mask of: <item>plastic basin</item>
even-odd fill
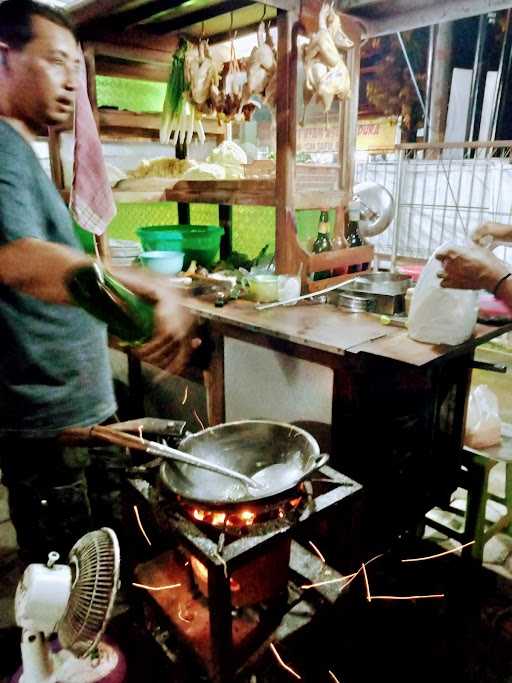
[[[207,225],[181,225],[177,226],[147,226],[138,228],[136,232],[140,240],[144,251],[182,251],[185,255],[183,268],[187,269],[191,261],[196,260],[201,266],[210,267],[215,261],[219,251],[221,237],[224,231],[223,227]]]
[[[137,257],[143,265],[151,270],[164,274],[175,275],[183,269],[184,253],[180,251],[145,251]]]

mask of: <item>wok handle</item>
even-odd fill
[[[315,457],[314,462],[310,468],[308,474],[320,469],[327,464],[330,458],[330,455],[326,453],[322,453]]]

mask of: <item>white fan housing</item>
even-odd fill
[[[69,565],[57,565],[58,553],[50,553],[47,566],[33,563],[26,569],[17,588],[15,603],[16,622],[23,629],[21,646],[24,671],[19,683],[91,683],[99,681],[117,666],[118,658],[115,650],[100,641],[111,614],[119,582],[120,553],[117,537],[111,529],[104,528],[85,534],[70,551]],[[56,632],[63,649],[56,653],[52,653],[46,638]]]

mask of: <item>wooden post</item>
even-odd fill
[[[343,30],[354,43],[354,47],[349,49],[347,55],[347,65],[351,80],[351,98],[340,103],[340,126],[339,159],[340,167],[339,188],[352,193],[354,177],[354,160],[357,136],[358,103],[360,63],[360,51],[361,31],[359,26],[344,14],[342,24]]]
[[[228,205],[219,204],[218,209],[219,225],[224,228],[224,233],[221,238],[220,249],[220,255],[221,259],[224,259],[231,255],[233,251],[233,207]]]
[[[212,331],[212,340],[214,344],[214,349],[208,370],[204,371],[203,376],[206,394],[208,425],[213,426],[225,422],[225,389],[224,366],[224,338],[222,332],[216,332]]]
[[[178,212],[178,221],[180,225],[190,225],[190,203],[178,202],[177,206]],[[188,155],[187,145],[186,142],[177,142],[176,145],[175,155],[176,153],[176,159],[186,159]]]
[[[48,142],[49,148],[49,154],[52,178],[58,190],[64,190],[65,187],[64,182],[63,168],[60,153],[60,138],[61,132],[52,127],[49,130],[49,138]]]
[[[295,178],[296,132],[297,113],[296,108],[297,50],[296,40],[298,27],[297,16],[292,12],[279,11],[277,20],[278,36],[278,47],[277,68],[279,85],[276,106],[277,130],[276,157],[276,268],[278,273],[297,273],[299,262],[297,251],[297,237],[295,217]]]

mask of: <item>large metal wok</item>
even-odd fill
[[[289,424],[262,420],[247,420],[219,425],[188,436],[180,443],[180,449],[195,456],[240,472],[260,482],[260,488],[251,488],[228,477],[179,462],[169,461],[162,463],[160,471],[161,482],[173,492],[189,500],[216,506],[221,506],[259,501],[291,491],[301,482],[326,463],[330,457],[326,454],[320,454],[318,443],[307,431]]]

